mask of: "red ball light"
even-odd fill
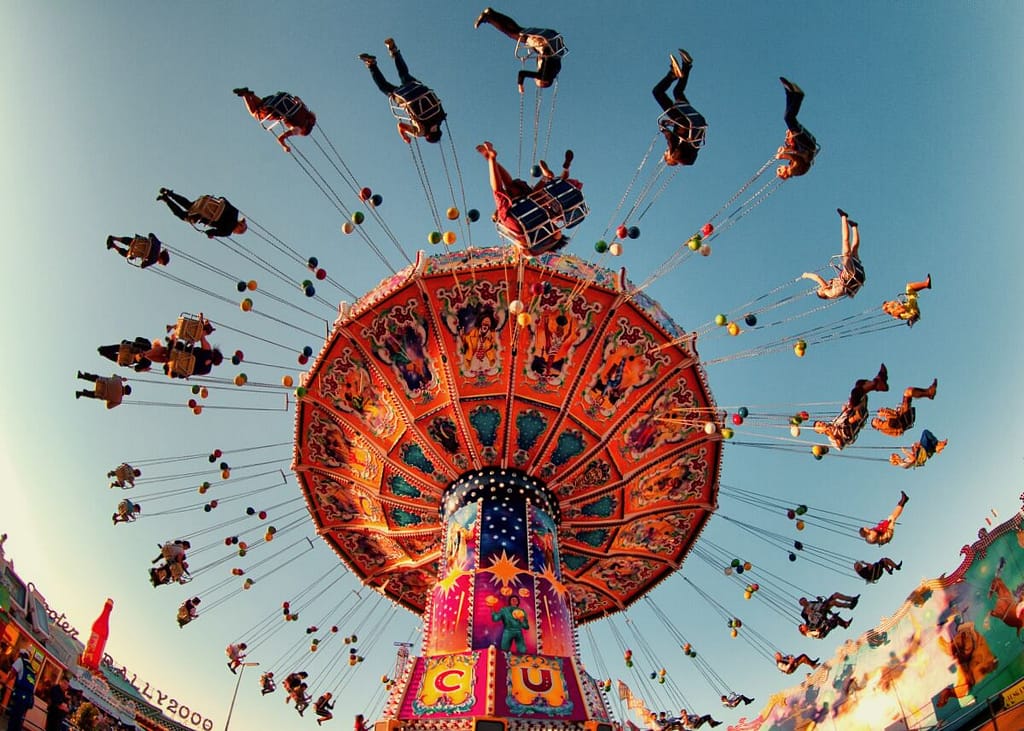
[[[628,228],[624,225],[620,225],[616,230],[616,236],[621,239],[627,238],[628,234]]]
[[[260,511],[258,514],[259,519],[263,520],[267,518],[267,514],[266,511]]]
[[[300,365],[304,365],[308,363],[309,357],[304,354],[300,354],[297,359],[297,361]]]
[[[364,186],[359,192],[359,196],[360,200],[365,201],[372,197],[372,192],[370,188]]]
[[[711,235],[714,231],[714,226],[709,222],[705,223],[701,230],[702,236],[706,238]]]
[[[320,268],[316,270],[315,276],[317,280],[324,280],[328,274],[325,269]]]

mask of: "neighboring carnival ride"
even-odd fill
[[[713,325],[687,333],[641,290],[618,272],[554,251],[530,232],[553,232],[521,219],[525,242],[501,248],[478,248],[417,259],[351,305],[344,305],[319,355],[297,389],[293,467],[317,531],[364,584],[425,618],[421,655],[401,651],[381,722],[406,729],[603,728],[612,721],[604,696],[612,681],[597,682],[580,664],[576,626],[624,610],[679,568],[717,507],[723,439],[732,434],[711,394],[695,344]],[[708,241],[733,225],[781,185],[769,161],[653,277],[663,274],[692,253],[710,254]],[[576,188],[531,204],[552,226],[575,227],[588,212]],[[714,318],[731,336],[757,325],[757,316],[794,299],[783,299]],[[802,358],[808,343],[836,338],[838,331],[810,331],[763,346],[760,353],[792,348]],[[597,252],[619,255],[625,238],[637,238],[641,214],[617,227],[612,243],[597,242]],[[363,213],[345,210],[342,196],[327,195],[349,218],[342,231],[358,233],[388,263],[361,228]],[[654,202],[661,165],[625,218]],[[141,472],[125,463],[110,473],[119,487],[132,486]],[[376,220],[380,196],[349,182]],[[197,618],[197,596],[178,613],[181,627]],[[254,223],[249,232],[281,250],[284,243]],[[257,116],[272,135],[289,114]],[[808,415],[801,412],[785,426],[796,438]],[[205,398],[208,380],[197,378],[191,389]],[[312,257],[307,264],[320,281],[327,276]],[[829,447],[816,443],[812,454],[821,459]],[[641,702],[640,714],[650,725],[656,722]],[[239,292],[257,289],[253,281],[238,283]],[[181,323],[201,326],[200,318],[182,316]],[[743,407],[732,418],[736,426],[748,415]],[[312,298],[316,287],[308,280],[301,288]],[[747,200],[730,208],[756,182]],[[285,602],[285,620],[297,619]],[[304,169],[311,163],[295,148]],[[314,353],[307,345],[300,364]],[[254,310],[247,296],[241,310]]]
[[[800,684],[773,695],[758,716],[729,728],[734,731],[773,731],[821,727],[859,730],[956,727],[977,728],[983,720],[1020,702],[1024,672],[1021,630],[1024,625],[1024,509],[990,531],[981,527],[978,542],[962,547],[963,562],[950,574],[923,581],[890,618],[885,618],[873,629],[839,646],[832,660],[824,662]],[[1024,718],[1019,706],[1012,718],[998,718],[995,728],[1020,728]]]

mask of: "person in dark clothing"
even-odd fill
[[[474,29],[485,23],[490,24],[497,30],[511,39],[522,44],[530,51],[537,55],[537,71],[519,70],[517,78],[517,84],[522,94],[525,79],[532,77],[539,88],[547,88],[553,84],[562,66],[561,56],[565,54],[565,46],[558,31],[540,28],[525,28],[510,17],[487,7],[480,14],[474,24]]]
[[[776,157],[787,162],[777,168],[776,173],[779,178],[786,179],[803,175],[809,171],[815,157],[820,149],[814,137],[797,119],[805,95],[801,88],[783,77],[779,78],[785,90],[786,104],[784,118],[787,128],[785,144],[779,148]]]
[[[333,719],[332,711],[334,707],[332,700],[332,693],[326,692],[317,699],[314,704],[315,713],[318,717],[317,724],[320,725],[324,722]]]
[[[260,97],[246,87],[233,89],[234,94],[242,98],[250,114],[259,122],[281,123],[285,130],[277,136],[277,140],[286,153],[292,150],[285,140],[292,136],[308,136],[316,125],[317,117],[299,98],[281,91],[266,97]]]
[[[45,731],[62,731],[64,720],[68,717],[69,708],[67,692],[68,692],[69,682],[66,675],[61,677],[59,681],[50,688],[48,695],[48,702]]]
[[[118,344],[104,345],[97,348],[98,354],[116,363],[134,368],[138,372],[144,372],[149,370],[153,361],[148,355],[153,349],[153,343],[148,339],[140,336],[132,340],[123,340]]]
[[[690,106],[685,94],[685,90],[693,61],[689,53],[679,48],[681,63],[670,55],[671,66],[667,74],[652,89],[653,96],[665,113],[660,120],[660,127],[669,147],[664,154],[664,160],[667,165],[693,165],[704,140],[706,129],[704,118]],[[672,100],[666,93],[675,80]]]
[[[735,708],[741,703],[748,705],[756,699],[732,692],[728,696],[724,695],[721,696],[721,701],[724,707]]]
[[[883,557],[882,559],[873,563],[869,562],[857,561],[854,564],[854,571],[868,583],[876,583],[885,572],[891,575],[894,571],[902,570],[902,562],[897,563],[892,559],[888,557]]]
[[[827,436],[834,447],[840,450],[854,442],[869,417],[867,393],[874,391],[884,392],[889,390],[886,367],[883,363],[874,379],[858,379],[851,390],[848,401],[838,416],[830,422],[818,420],[813,423],[814,432]]]
[[[206,195],[193,201],[169,189],[161,188],[156,200],[164,202],[176,217],[193,225],[201,224],[208,228],[203,232],[210,238],[229,236],[233,234],[243,234],[247,229],[247,222],[240,214],[238,209],[225,199]]]
[[[394,62],[399,75],[400,85],[396,86],[388,81],[380,70],[375,56],[364,52],[359,57],[369,69],[372,78],[380,91],[386,95],[408,115],[409,121],[401,120],[398,124],[398,132],[405,143],[410,143],[412,137],[422,138],[431,143],[437,143],[442,137],[441,123],[446,119],[446,113],[435,93],[410,74],[407,64],[392,38],[387,38],[384,42],[387,49]]]
[[[149,233],[147,237],[141,237],[137,235],[132,237],[118,236],[111,235],[107,237],[106,244],[107,249],[111,249],[121,256],[129,260],[138,259],[140,268],[146,268],[155,264],[166,266],[170,260],[170,253],[162,249],[162,243],[153,233]]]
[[[29,651],[23,648],[19,652],[18,658],[12,665],[8,673],[7,684],[14,685],[8,703],[8,724],[7,731],[22,731],[25,714],[34,706],[35,670],[31,664]]]

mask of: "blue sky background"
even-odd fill
[[[105,235],[156,232],[167,244],[307,307],[308,302],[173,219],[153,197],[162,185],[190,195],[221,193],[359,294],[389,273],[356,237],[340,233],[340,216],[231,94],[232,87],[292,91],[305,99],[359,181],[385,197],[380,211],[408,250],[425,247],[433,222],[406,147],[357,54],[372,51],[395,77],[381,40],[393,35],[411,67],[443,99],[469,204],[485,213],[472,232],[476,245],[495,243],[484,163],[472,148],[486,138],[514,165],[520,122],[512,43],[492,29],[471,27],[481,6],[464,3],[307,3],[300,11],[269,3],[36,3],[0,0],[0,63],[7,134],[0,157],[5,359],[0,523],[19,571],[84,632],[108,595],[116,600],[109,651],[135,673],[222,724],[235,680],[224,668],[223,647],[338,565],[323,543],[182,631],[173,622],[176,607],[189,594],[228,578],[228,562],[186,587],[151,589],[145,575],[157,542],[244,515],[241,507],[285,504],[270,519],[296,509],[295,483],[217,509],[160,516],[175,500],[147,504],[146,494],[199,483],[195,476],[135,490],[147,519],[112,529],[109,516],[123,494],[106,488],[105,473],[120,462],[224,450],[233,465],[250,459],[230,451],[291,440],[291,415],[282,411],[209,410],[198,418],[183,408],[129,405],[107,413],[98,402],[73,400],[75,369],[111,373],[95,346],[138,335],[157,338],[180,311],[196,311],[296,349],[321,344],[293,328],[264,323],[182,285],[132,269],[104,249]],[[901,388],[940,379],[938,399],[918,406],[918,425],[950,439],[950,447],[924,469],[905,473],[878,460],[910,440],[865,433],[850,454],[815,462],[809,455],[732,446],[725,450],[723,484],[874,521],[885,517],[902,488],[912,497],[895,539],[884,551],[843,535],[808,529],[800,539],[858,558],[902,558],[904,571],[875,586],[786,557],[717,517],[703,536],[718,545],[765,568],[814,593],[864,591],[852,628],[815,644],[725,579],[720,569],[691,558],[682,573],[784,650],[825,656],[890,612],[920,579],[950,571],[992,508],[1004,518],[1019,507],[1021,426],[1019,181],[1024,58],[1018,36],[1024,13],[1019,3],[673,3],[521,3],[504,8],[523,23],[562,30],[570,50],[560,79],[549,161],[571,146],[593,215],[575,234],[571,252],[588,258],[654,135],[658,109],[649,92],[680,45],[696,58],[687,96],[709,121],[708,143],[695,167],[681,171],[641,223],[641,234],[615,262],[641,282],[774,152],[784,132],[782,74],[808,92],[801,117],[824,149],[811,174],[791,182],[715,242],[711,258],[692,257],[649,291],[688,330],[824,264],[839,248],[837,205],[860,222],[868,283],[856,299],[827,308],[815,323],[866,312],[930,271],[936,288],[923,294],[921,323],[812,347],[800,361],[788,351],[709,366],[709,381],[719,405],[775,413],[844,400],[853,381],[888,363],[892,393],[871,397],[872,407],[896,404]],[[582,632],[583,659],[595,674],[623,678],[658,709],[682,704],[667,688],[645,686],[646,671],[664,666],[695,709],[735,721],[641,602],[628,618],[658,654],[626,670],[615,634],[603,621]],[[674,576],[651,595],[732,687],[761,699],[793,682],[743,644],[686,581]],[[351,630],[363,633],[365,662],[354,672],[321,671],[318,691],[335,689],[339,721],[380,712],[379,676],[392,668],[392,642],[415,637],[416,620],[404,610],[380,609],[365,590],[358,607],[323,650],[347,651],[338,640]],[[301,658],[305,632],[358,585],[349,577],[252,656],[268,666],[279,658],[323,668],[328,659]],[[291,726],[295,717],[278,695],[260,699],[254,674],[243,683],[231,727],[256,730]],[[294,355],[224,329],[213,339],[228,352],[241,347],[249,360],[294,365]],[[231,282],[177,258],[167,271],[236,301]],[[721,513],[796,536],[786,516],[751,510],[723,497]],[[187,386],[139,381],[130,401],[183,403]],[[283,398],[226,392],[209,402],[280,409]],[[712,359],[748,348],[752,339],[709,338],[699,352]],[[334,314],[321,306],[314,318],[268,307],[281,318],[318,333]],[[423,149],[439,205],[448,205],[438,150]],[[182,474],[210,466],[204,461],[146,467],[144,478]],[[217,374],[276,382],[284,370],[228,367]],[[265,547],[279,552],[313,530],[303,525]],[[259,456],[288,466],[289,446]],[[205,499],[190,491],[175,504],[201,506]],[[615,628],[642,655],[621,617]],[[211,545],[240,526],[204,536]],[[795,333],[799,320],[766,337]]]

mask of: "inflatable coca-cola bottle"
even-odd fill
[[[108,598],[101,613],[94,622],[88,642],[80,660],[80,665],[93,671],[98,671],[100,663],[104,654],[105,647],[109,634],[109,619],[113,606],[113,600]]]

